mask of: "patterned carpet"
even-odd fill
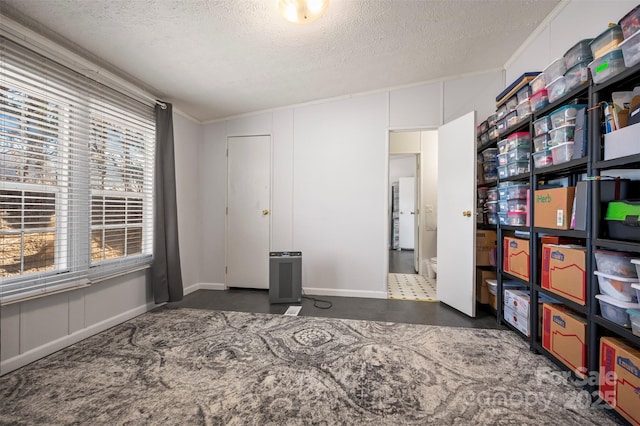
[[[150,312],[0,378],[0,424],[33,425],[85,424],[96,425],[148,424],[155,425],[295,425],[308,424],[331,425],[478,425],[513,424],[604,425],[613,424],[601,409],[586,408],[579,390],[570,385],[544,357],[532,354],[514,332],[502,331],[260,314],[165,308]]]
[[[406,274],[388,273],[388,299],[423,301],[435,302],[437,299],[436,287],[437,283],[435,279],[428,278],[428,277],[416,274]]]

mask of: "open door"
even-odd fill
[[[438,131],[438,197],[437,218],[438,236],[437,243],[438,275],[437,298],[444,303],[472,317],[476,315],[475,266],[475,229],[476,179],[475,110],[440,127]]]

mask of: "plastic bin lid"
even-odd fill
[[[606,303],[620,308],[627,309],[640,309],[640,303],[623,302],[606,295],[602,294],[597,294],[595,297],[599,300]]]
[[[637,290],[640,290],[640,283],[636,284],[632,284],[631,287]]]
[[[605,220],[617,220],[624,221],[627,216],[640,216],[640,201],[626,201],[613,201],[608,203],[607,211],[605,216]]]
[[[627,309],[627,313],[631,316],[638,317],[640,317],[640,309]]]
[[[622,48],[628,44],[634,45],[639,40],[637,40],[640,36],[640,31],[636,31],[634,34],[627,38],[617,46],[620,48]]]
[[[618,32],[622,35],[622,30],[620,25],[616,24],[617,25],[611,25],[606,29],[603,31],[595,38],[589,43],[589,46],[593,45],[594,43],[598,41],[605,36],[610,32]]]
[[[570,48],[568,49],[564,56],[565,56],[573,49],[580,45],[584,45],[586,44],[588,48],[588,46],[593,40],[593,38],[587,38],[589,39],[584,39],[579,41],[574,45]]]
[[[629,283],[636,283],[640,284],[640,280],[636,277],[624,277],[603,273],[605,272],[598,271],[594,271],[594,275],[601,276],[608,279],[624,282]]]
[[[590,61],[589,67],[592,68],[597,63],[601,63],[605,62],[609,60],[619,60],[623,59],[623,55],[622,51],[619,47],[617,48],[612,50],[595,59],[591,62]]]
[[[588,67],[589,63],[593,61],[593,58],[591,54],[589,54],[588,59],[586,59],[582,61],[577,63],[566,71],[565,76],[569,74],[577,69],[586,68]]]
[[[583,104],[569,104],[558,108],[552,112],[551,111],[550,116],[553,116],[562,112],[570,108],[573,108],[577,110],[584,108],[585,108],[589,105]]]
[[[640,265],[640,259],[631,259],[631,263],[638,265]]]

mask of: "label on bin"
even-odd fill
[[[557,211],[556,222],[556,226],[560,226],[558,227],[564,226],[564,212],[562,209],[558,209]]]
[[[596,74],[601,72],[609,68],[609,63],[607,62],[605,62],[599,66],[595,68],[596,72]]]

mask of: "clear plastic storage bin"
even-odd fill
[[[618,23],[620,25],[624,38],[627,39],[630,37],[640,29],[640,5],[637,6],[624,16]]]
[[[511,97],[506,101],[505,105],[507,109],[507,113],[509,113],[515,111],[518,104],[517,96],[515,95]]]
[[[526,224],[526,212],[508,212],[507,215],[507,224],[513,226],[525,226]]]
[[[486,192],[486,197],[488,201],[494,201],[498,200],[498,190],[495,188],[491,188],[493,189],[488,189]]]
[[[640,32],[638,32],[623,41],[625,42],[620,43],[619,48],[622,50],[624,62],[626,67],[630,67],[640,62]]]
[[[507,189],[506,200],[516,199],[526,199],[529,186],[528,184],[513,184],[509,186],[508,185]]]
[[[575,124],[577,112],[581,109],[587,107],[587,105],[579,104],[575,105],[566,105],[555,110],[549,115],[551,122],[552,129],[558,128],[567,125],[571,125]]]
[[[497,188],[498,190],[499,200],[507,200],[508,198],[508,191],[509,187],[514,186],[513,182],[502,182],[500,183],[499,183]]]
[[[487,191],[488,193],[488,188],[486,187],[479,187],[477,190],[477,194],[479,199],[487,199],[488,196]]]
[[[520,103],[519,103],[516,109],[517,115],[519,119],[522,119],[530,115],[532,111],[531,110],[530,103],[528,99],[527,99]]]
[[[509,177],[508,166],[506,165],[502,166],[498,166],[497,169],[498,178],[500,179],[504,179],[508,177]]]
[[[551,150],[553,162],[554,165],[559,164],[566,163],[572,159],[573,155],[574,142],[565,142],[558,145],[552,146],[550,150]]]
[[[628,309],[627,312],[629,315],[631,323],[632,333],[637,336],[640,336],[640,309]]]
[[[517,126],[520,122],[520,117],[518,117],[517,112],[515,109],[514,111],[510,112],[505,119],[506,119],[507,123],[507,128],[512,128]]]
[[[610,27],[609,27],[589,43],[593,58],[598,58],[604,55],[608,52],[614,49],[625,39],[620,25],[615,25]]]
[[[498,211],[498,201],[487,201],[485,205],[486,205],[487,212],[492,213],[497,213]]]
[[[549,83],[546,87],[548,94],[548,100],[550,104],[561,98],[566,92],[566,81],[564,76],[560,76],[555,79]]]
[[[623,327],[630,328],[631,326],[630,317],[626,310],[633,309],[640,309],[640,304],[636,303],[625,302],[619,301],[603,294],[599,294],[595,296],[599,301],[600,309],[603,317],[608,320],[613,322]]]
[[[572,142],[574,139],[574,135],[575,125],[566,125],[550,130],[549,134],[550,138],[550,142],[549,142],[552,147],[561,144],[565,142]]]
[[[594,39],[583,39],[577,43],[566,52],[564,56],[566,68],[568,70],[582,62],[589,62],[593,60],[593,56],[589,45]]]
[[[491,127],[490,128],[488,134],[490,139],[496,139],[499,137],[499,133],[498,129],[495,125]]]
[[[545,107],[549,104],[548,93],[546,89],[541,89],[531,95],[530,100],[531,107],[533,111],[538,111]]]
[[[567,92],[568,92],[583,84],[588,82],[589,78],[589,70],[588,65],[591,60],[577,63],[565,73],[565,80],[566,88]]]
[[[483,151],[482,152],[483,160],[486,162],[496,161],[496,157],[498,153],[498,149],[496,148],[488,148]]]
[[[495,126],[497,121],[497,114],[492,114],[487,118],[487,122],[489,127],[490,128]]]
[[[539,136],[548,132],[551,128],[551,121],[549,116],[545,116],[538,119],[533,122],[534,134],[534,136]]]
[[[499,212],[498,213],[498,220],[500,225],[506,225],[507,223],[507,213],[506,211],[502,212],[503,211]]]
[[[640,284],[632,284],[632,288],[636,291],[636,297],[640,302]]]
[[[508,151],[508,164],[516,161],[524,161],[529,160],[530,150],[529,146],[521,146],[515,148]]]
[[[532,94],[537,92],[545,88],[546,84],[544,73],[541,73],[533,79],[529,84],[531,88],[531,93],[529,96],[531,97]]]
[[[543,71],[544,76],[547,86],[558,77],[563,76],[566,71],[566,66],[564,58],[558,58],[549,64]]]
[[[501,166],[507,165],[508,161],[508,153],[502,153],[497,156],[498,160],[498,165]]]
[[[519,104],[529,99],[529,98],[532,93],[530,85],[526,85],[519,90],[518,90],[517,94],[517,98],[518,104]]]
[[[615,49],[592,61],[589,65],[589,67],[593,81],[597,84],[601,83],[613,77],[626,69],[624,62],[622,51],[621,49]]]
[[[636,292],[632,285],[640,284],[637,278],[621,277],[619,276],[606,274],[600,271],[594,271],[594,274],[598,277],[598,281],[600,292],[610,297],[619,301],[637,303],[638,300]]]
[[[529,161],[517,161],[515,162],[510,163],[506,166],[508,167],[508,176],[510,177],[515,176],[529,172]]]
[[[531,137],[529,132],[517,132],[511,134],[507,137],[508,145],[508,151],[509,151],[515,148],[522,147],[530,147]]]
[[[543,151],[536,152],[533,154],[534,168],[538,169],[544,168],[553,165],[553,159],[551,150],[541,150]]]
[[[505,104],[504,104],[497,108],[496,115],[496,123],[497,125],[497,121],[502,119],[506,116],[508,112]]]
[[[510,212],[526,212],[527,210],[527,202],[526,198],[522,198],[524,199],[511,199],[507,201],[508,207],[507,211]]]
[[[506,139],[502,139],[504,140],[500,140],[497,142],[497,146],[499,154],[506,154],[508,151],[508,140]]]
[[[504,199],[505,200],[499,200],[498,205],[498,212],[504,212],[504,213],[508,212],[509,207],[508,206],[508,200]]]
[[[633,263],[633,256],[625,253],[598,249],[594,251],[597,270],[606,274],[633,278],[638,277],[636,267]]]
[[[534,147],[534,151],[537,152],[546,151],[549,146],[550,136],[546,133],[543,134],[535,137],[533,141]]]
[[[483,170],[484,172],[488,172],[492,170],[495,170],[496,166],[496,161],[487,161],[483,163]]]
[[[487,216],[487,220],[488,224],[493,225],[497,225],[498,223],[498,217],[497,213],[488,213]]]

